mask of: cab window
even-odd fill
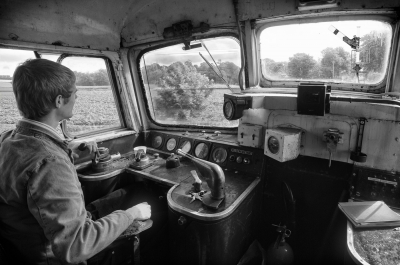
[[[105,60],[101,58],[79,57],[67,57],[61,62],[75,72],[76,77],[77,99],[74,108],[74,115],[67,123],[67,130],[70,135],[74,136],[85,133],[94,133],[100,130],[119,128],[123,127],[123,120],[117,109],[117,102],[112,91],[110,79]],[[18,65],[29,59],[36,59],[34,51],[7,49],[0,49],[0,133],[4,131],[14,129],[16,122],[22,118],[18,110],[14,94],[12,88],[12,77],[14,72]],[[57,61],[61,54],[44,52],[38,52],[40,57],[48,60]],[[61,133],[60,126],[57,130]]]
[[[4,131],[14,129],[16,122],[22,118],[19,112],[13,91],[12,86],[12,77],[15,70],[19,64],[29,59],[35,59],[35,55],[33,51],[20,50],[4,49],[0,49],[0,115],[0,134]]]
[[[240,47],[237,39],[230,37],[219,37],[182,43],[145,52],[140,59],[140,69],[147,102],[148,111],[152,120],[161,125],[173,124],[216,127],[234,127],[238,126],[238,121],[227,121],[223,114],[223,107],[224,93],[240,92],[238,78],[240,67]]]
[[[266,27],[261,32],[259,40],[262,76],[261,85],[265,87],[289,81],[313,81],[340,84],[341,89],[353,90],[357,88],[367,91],[378,86],[384,82],[387,72],[389,55],[392,38],[392,26],[386,22],[374,20],[347,20],[326,22],[289,24]]]
[[[66,129],[69,134],[76,135],[93,132],[106,129],[117,129],[123,127],[123,120],[117,104],[116,95],[114,95],[110,76],[105,59],[101,58],[68,56],[62,60],[62,64],[74,71],[76,77],[77,99],[74,108],[73,117],[67,121]]]

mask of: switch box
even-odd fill
[[[267,129],[265,133],[264,150],[264,154],[278,161],[283,162],[287,161],[292,160],[298,157],[300,151],[301,135],[302,130],[293,128],[276,128],[272,129]]]
[[[239,126],[238,131],[238,141],[240,145],[245,146],[260,148],[262,148],[263,144],[264,137],[263,136],[263,128],[261,125],[257,125],[244,123]]]

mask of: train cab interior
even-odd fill
[[[288,0],[284,1],[264,0],[152,0],[69,0],[6,0],[0,2],[0,132],[14,129],[20,117],[12,88],[12,78],[15,68],[27,59],[44,58],[67,66],[75,73],[78,92],[73,117],[60,123],[59,132],[68,139],[97,142],[100,153],[95,160],[86,152],[74,161],[86,205],[124,187],[134,186],[136,202],[147,201],[152,207],[152,227],[133,237],[126,237],[97,255],[89,264],[343,264],[398,264],[400,260],[399,248],[400,232],[392,229],[355,229],[337,206],[342,202],[384,201],[394,212],[400,210],[400,103],[399,0]]]

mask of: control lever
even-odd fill
[[[97,150],[94,155],[94,159],[93,157],[92,161],[95,165],[96,164],[98,163],[100,158],[100,154],[98,150]],[[84,142],[82,143],[78,146],[78,150],[83,151],[87,148],[87,144],[88,143]]]
[[[329,153],[329,168],[331,165],[332,153],[335,153],[337,149],[337,145],[342,142],[342,134],[344,134],[337,129],[333,128],[329,128],[327,132],[324,132],[324,134],[325,140],[327,144],[327,148]]]
[[[200,174],[206,181],[209,187],[211,192],[205,195],[202,200],[203,204],[213,209],[217,209],[225,197],[225,176],[223,171],[221,167],[214,163],[204,160],[195,157],[182,151],[181,149],[177,149],[176,153],[180,155],[190,159],[193,163]]]
[[[191,173],[191,174],[195,180],[194,184],[193,182],[194,190],[197,193],[201,191],[201,186],[202,182],[198,176],[196,171],[194,170],[193,170],[189,172]]]

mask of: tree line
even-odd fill
[[[76,85],[79,86],[109,86],[110,84],[108,73],[106,69],[100,69],[95,72],[89,73],[84,73],[76,71],[74,71],[76,78]]]
[[[154,63],[150,65],[147,65],[141,69],[143,77],[145,83],[161,86],[164,79],[169,77],[172,70],[171,69],[176,67],[181,68],[182,64],[187,66],[191,69],[186,71],[199,73],[215,84],[224,84],[225,82],[231,85],[238,85],[238,77],[240,69],[238,66],[231,62],[227,62],[217,61],[217,67],[212,63],[213,70],[207,63],[204,62],[199,65],[194,64],[189,61],[184,62],[175,62],[170,65],[161,65],[157,63]],[[222,78],[220,77],[222,72]]]
[[[168,65],[162,65],[155,63],[146,66],[141,69],[143,79],[145,83],[150,84],[159,88],[154,96],[154,109],[157,115],[169,117],[179,120],[186,120],[190,117],[195,118],[205,107],[204,102],[209,97],[213,90],[214,85],[227,83],[230,85],[238,84],[238,76],[240,68],[231,62],[217,62],[218,70],[214,63],[212,70],[210,66],[204,62],[199,65],[195,65],[190,61],[182,62],[178,61]],[[224,81],[218,74],[220,70]]]

